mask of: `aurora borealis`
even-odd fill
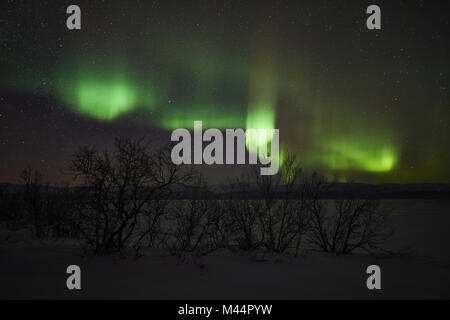
[[[79,145],[91,142],[105,148],[115,135],[138,135],[144,132],[158,132],[161,144],[177,128],[192,128],[195,119],[203,121],[204,128],[280,129],[281,152],[294,152],[306,170],[318,170],[333,180],[375,183],[450,182],[449,119],[449,67],[448,20],[445,11],[415,0],[402,5],[380,0],[383,13],[383,30],[371,32],[365,28],[365,1],[351,1],[345,6],[325,1],[246,2],[236,3],[212,1],[200,5],[154,1],[148,4],[138,1],[102,3],[97,1],[79,2],[83,15],[81,31],[70,31],[65,28],[65,7],[68,3],[51,1],[43,4],[5,4],[0,21],[2,44],[0,65],[3,71],[0,83],[0,148],[2,156],[0,181],[12,181],[20,165],[31,164],[46,170],[56,180],[71,151]],[[23,11],[35,18],[26,20]],[[215,177],[214,169],[208,175]]]

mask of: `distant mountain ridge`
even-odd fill
[[[397,199],[433,199],[450,200],[450,184],[436,183],[391,184],[341,183],[331,183],[326,187],[327,191],[323,193],[323,198],[350,198]],[[220,199],[229,197],[231,195],[239,199],[244,193],[239,184],[222,184],[220,185],[210,185],[199,195],[197,188],[192,187],[174,186],[172,189],[173,193],[171,198],[176,199],[186,199],[194,197],[202,197],[213,199]],[[25,186],[20,184],[0,183],[0,198],[2,189],[10,192],[17,192],[22,190]],[[261,194],[258,192],[256,184],[254,183],[250,185],[246,196],[255,199],[261,198]],[[275,198],[282,198],[286,196],[285,190],[282,184],[275,192]],[[44,192],[53,192],[59,190],[61,187],[51,186],[43,186]]]

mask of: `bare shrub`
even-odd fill
[[[203,256],[223,247],[223,242],[221,238],[221,223],[224,216],[224,211],[220,209],[220,202],[213,199],[208,199],[205,184],[200,178],[192,183],[189,193],[189,199],[183,200],[175,200],[170,207],[170,212],[167,217],[167,220],[165,245],[171,253],[180,257],[184,254],[189,253],[194,253],[199,256]]]
[[[241,250],[248,251],[256,249],[262,245],[264,238],[263,228],[261,222],[262,216],[264,212],[262,203],[259,199],[252,199],[251,176],[248,175],[236,180],[228,198],[225,202],[226,213],[226,219],[223,225],[226,235],[225,240],[229,248],[236,247]]]
[[[44,236],[54,238],[74,238],[78,236],[78,232],[71,223],[74,213],[73,207],[74,199],[74,191],[67,185],[52,188],[43,194],[43,202],[42,207],[43,213],[43,217],[41,225],[41,230]]]
[[[230,244],[236,244],[238,248],[248,251],[259,248],[278,253],[293,251],[298,254],[303,237],[309,226],[308,212],[306,209],[304,188],[302,182],[301,169],[294,155],[288,154],[278,174],[271,176],[261,176],[258,170],[254,171],[252,175],[248,175],[234,183],[235,189],[233,190],[234,198],[230,197],[227,208],[228,212],[228,225],[230,232]]]
[[[347,254],[359,249],[372,253],[383,251],[383,246],[391,234],[387,222],[388,212],[381,210],[379,201],[363,199],[340,199],[334,200],[334,210],[326,210],[326,202],[323,198],[323,193],[330,187],[324,178],[314,173],[308,186],[308,199],[307,203],[311,216],[311,230],[309,240],[316,247],[326,252]]]
[[[19,180],[23,184],[19,186],[2,186],[0,189],[0,219],[9,230],[16,230],[20,228],[28,228],[36,236],[40,238],[47,237],[57,238],[62,237],[72,237],[76,236],[69,223],[69,217],[72,213],[71,207],[73,199],[71,190],[69,186],[51,186],[42,184],[43,177],[37,170],[27,167],[20,171]]]

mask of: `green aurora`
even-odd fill
[[[317,170],[333,180],[378,183],[450,182],[448,121],[450,114],[445,68],[448,50],[440,39],[432,40],[437,47],[435,56],[427,55],[419,44],[430,42],[429,37],[413,42],[416,36],[405,31],[377,36],[367,33],[364,25],[356,27],[350,18],[347,29],[336,22],[337,35],[316,17],[323,16],[321,7],[311,16],[307,11],[287,12],[290,19],[274,20],[252,8],[242,12],[243,17],[229,13],[227,19],[203,14],[196,11],[180,17],[170,14],[173,8],[167,8],[165,19],[160,19],[157,9],[135,11],[134,5],[119,4],[85,16],[84,24],[89,27],[78,33],[65,30],[58,31],[64,46],[41,30],[28,36],[40,40],[32,50],[25,50],[21,56],[5,50],[2,56],[5,71],[0,86],[7,91],[50,96],[75,116],[93,120],[94,125],[126,123],[131,126],[157,128],[169,131],[179,128],[193,129],[194,120],[202,120],[204,128],[280,129],[280,162],[287,153],[294,153],[306,171]],[[136,15],[130,20],[121,14],[128,10]],[[307,21],[315,27],[299,26]],[[21,43],[10,42],[20,50]],[[37,64],[34,55],[43,61]],[[333,10],[327,17],[335,17]]]
[[[210,72],[190,73],[194,68],[190,58],[185,64],[184,80],[188,83],[193,83],[192,91],[178,94],[179,98],[171,100],[171,92],[175,92],[176,81],[163,81],[159,86],[147,79],[132,76],[133,72],[122,67],[118,72],[91,71],[73,72],[78,76],[74,77],[66,75],[62,76],[55,94],[69,108],[77,114],[103,122],[120,121],[121,117],[138,111],[150,114],[152,119],[152,125],[168,130],[183,128],[193,129],[194,120],[202,120],[204,128],[213,128],[280,129],[282,155],[287,151],[297,153],[301,162],[308,167],[325,173],[328,177],[336,179],[336,173],[339,173],[337,180],[342,181],[352,180],[354,173],[365,173],[375,177],[380,173],[384,180],[387,174],[395,171],[399,164],[400,147],[392,136],[386,136],[386,132],[390,131],[385,124],[376,127],[371,123],[366,126],[356,119],[358,126],[347,126],[347,122],[338,117],[324,118],[322,114],[328,114],[324,104],[303,108],[301,112],[295,112],[295,107],[289,106],[290,112],[299,118],[299,125],[294,127],[284,126],[276,116],[284,111],[276,105],[282,95],[291,101],[311,99],[305,90],[299,90],[305,96],[299,97],[299,92],[295,92],[290,88],[283,88],[283,83],[275,83],[275,71],[271,68],[256,65],[256,70],[246,70],[245,79],[240,79],[239,83],[243,85],[248,95],[241,94],[241,99],[215,99],[207,93],[213,92],[217,86],[232,82],[238,72],[224,72],[219,68],[217,73]],[[302,114],[313,121],[302,129]],[[302,148],[302,134],[311,138]],[[266,140],[257,139],[259,143],[270,143],[271,138],[269,135]],[[118,70],[106,65],[102,70]],[[286,144],[283,138],[287,134],[288,138]],[[340,130],[330,131],[331,126]],[[213,64],[214,59],[209,59],[209,64]],[[78,67],[82,70],[88,68]]]

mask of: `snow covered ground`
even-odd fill
[[[37,298],[138,299],[341,299],[355,298],[359,299],[450,298],[450,202],[434,200],[391,200],[385,201],[393,210],[391,222],[396,231],[391,243],[392,248],[411,247],[409,255],[379,258],[358,254],[343,256],[307,251],[297,258],[285,255],[255,253],[251,254],[220,252],[199,259],[191,255],[182,260],[158,250],[148,250],[143,257],[137,260],[120,258],[114,256],[98,257],[82,255],[76,247],[67,241],[36,241],[21,233],[0,244],[0,298]],[[66,267],[72,264],[80,265],[82,272],[82,291],[69,291],[66,287]],[[366,287],[366,267],[377,263],[381,268],[381,290],[370,291]]]

